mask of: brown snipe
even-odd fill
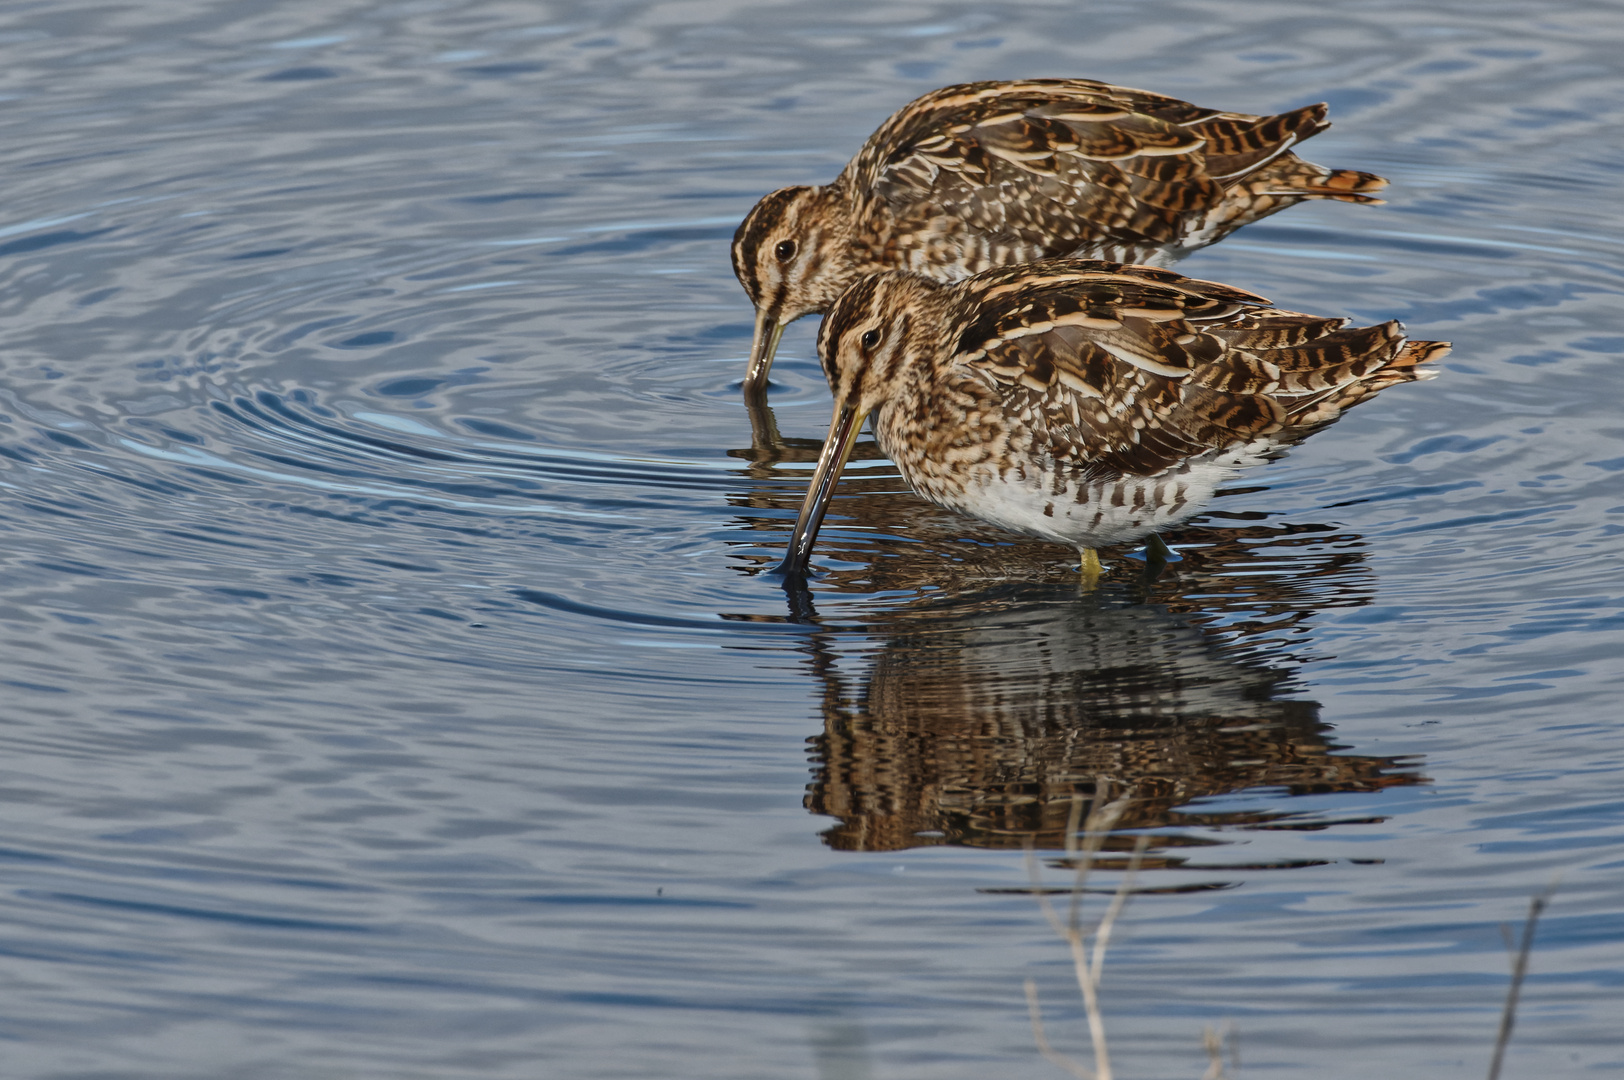
[[[1196,514],[1236,470],[1266,461],[1384,387],[1435,375],[1417,366],[1444,353],[1447,343],[1408,341],[1398,322],[1348,329],[1345,321],[1279,310],[1251,293],[1150,267],[1081,260],[1052,260],[990,270],[952,285],[902,271],[866,277],[836,301],[821,327],[818,348],[835,399],[832,424],[780,571],[802,575],[835,484],[865,417],[872,415],[876,441],[918,495],[1009,529],[1079,548],[1086,578],[1100,573],[1096,547],[1138,540]]]
[[[1294,156],[1293,147],[1328,127],[1322,103],[1267,117],[1202,108],[1171,97],[1087,80],[1070,79],[972,83],[938,89],[903,107],[879,127],[831,185],[776,190],[757,203],[734,234],[733,268],[757,310],[745,389],[760,398],[783,325],[806,314],[825,311],[846,288],[868,273],[905,270],[953,281],[990,268],[1061,256],[1163,264],[1222,238],[1235,229],[1307,198],[1369,203],[1387,181],[1365,172],[1327,169]]]

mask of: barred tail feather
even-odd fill
[[[1432,341],[1408,341],[1398,346],[1391,358],[1375,370],[1316,395],[1294,401],[1288,407],[1289,427],[1293,428],[1292,440],[1298,440],[1339,418],[1342,413],[1387,388],[1401,383],[1430,380],[1438,375],[1437,369],[1419,367],[1450,352],[1451,343]],[[1402,324],[1391,322],[1382,326],[1392,338],[1402,339]]]
[[[1334,170],[1291,156],[1250,177],[1248,185],[1253,195],[1295,199],[1326,199],[1346,202],[1379,204],[1384,201],[1372,195],[1389,185],[1385,178],[1359,170],[1343,169]]]
[[[1388,365],[1389,369],[1413,369],[1419,365],[1441,358],[1451,350],[1453,343],[1438,341],[1409,341],[1398,356]],[[1411,379],[1429,379],[1435,377],[1438,373],[1436,369],[1428,369],[1424,371],[1412,371]]]
[[[1231,183],[1270,172],[1275,162],[1290,158],[1289,151],[1302,142],[1327,129],[1330,125],[1325,119],[1327,105],[1320,103],[1273,116],[1257,118],[1222,114],[1192,127],[1205,141],[1205,163],[1209,176],[1221,183]]]

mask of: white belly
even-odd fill
[[[920,494],[939,504],[964,512],[1011,530],[1082,548],[1104,547],[1136,541],[1198,514],[1213,499],[1219,486],[1239,470],[1266,460],[1272,445],[1267,439],[1189,461],[1154,476],[1133,476],[1081,485],[1063,475],[1027,473],[1023,478],[1010,469],[1001,474],[990,465],[975,469],[963,484],[944,485],[925,477],[905,476]]]

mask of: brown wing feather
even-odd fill
[[[1345,322],[1276,309],[1250,293],[1149,268],[1068,259],[982,274],[961,287],[961,303],[951,317],[958,347],[951,363],[971,370],[996,389],[1052,456],[1096,476],[1122,472],[1151,476],[1192,457],[1261,438],[1283,446],[1304,437],[1385,386],[1433,375],[1415,367],[1444,353],[1445,343],[1407,342],[1400,323],[1346,329]]]
[[[1209,174],[1222,180],[1234,180],[1253,172],[1278,157],[1291,147],[1330,127],[1325,118],[1327,105],[1319,103],[1269,117],[1251,117],[1229,114],[1196,123],[1191,128],[1205,139],[1206,166]]]
[[[1088,80],[1029,80],[946,87],[918,99],[881,125],[842,176],[865,212],[886,216],[895,235],[918,236],[951,220],[999,249],[986,254],[985,264],[1121,248],[1142,258],[1182,238],[1225,201],[1227,189],[1325,127],[1323,104],[1269,117],[1217,112],[1164,96]],[[1251,197],[1283,206],[1280,195]]]

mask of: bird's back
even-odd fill
[[[858,229],[854,241],[870,269],[910,269],[949,279],[997,266],[1063,255],[1140,261],[1169,259],[1219,239],[1237,227],[1307,197],[1365,201],[1386,182],[1366,173],[1328,170],[1296,158],[1290,148],[1326,128],[1324,105],[1312,105],[1270,117],[1211,110],[1160,94],[1075,79],[972,83],[940,89],[915,100],[882,124],[840,176]]]

